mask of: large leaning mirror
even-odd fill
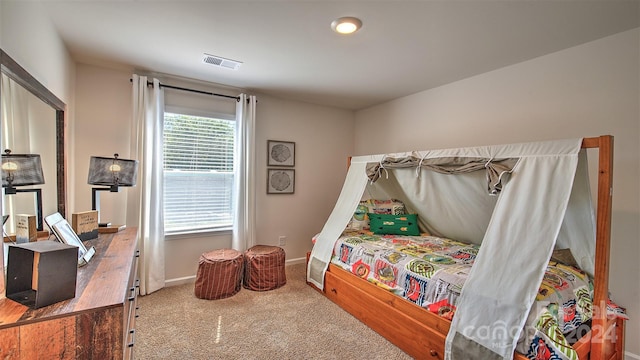
[[[66,217],[66,189],[64,161],[64,118],[65,104],[2,50],[0,49],[1,76],[0,101],[0,123],[1,129],[0,148],[3,153],[5,149],[10,149],[13,154],[40,154],[44,184],[19,187],[26,190],[34,188],[41,189],[42,212],[43,216],[58,212]],[[10,194],[3,188],[2,212],[4,216],[9,215],[4,226],[5,233],[14,234],[16,214],[27,214],[38,215],[36,197],[33,192],[21,192]],[[46,226],[42,223],[42,228],[46,230]]]

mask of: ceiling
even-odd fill
[[[111,67],[144,70],[217,83],[289,99],[354,110],[360,109],[591,41],[640,26],[640,1],[532,0],[413,1],[405,0],[371,1],[241,1],[144,1],[44,0],[44,5],[74,59],[79,62]],[[341,16],[356,16],[363,21],[363,29],[351,36],[339,35],[331,31],[330,23]],[[237,71],[221,68],[201,62],[204,53],[244,62]]]

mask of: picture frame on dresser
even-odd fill
[[[95,248],[93,247],[87,248],[75,232],[68,222],[64,219],[60,213],[55,213],[45,217],[45,221],[59,242],[78,247],[78,266],[83,266],[87,264],[95,254]]]

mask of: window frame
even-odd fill
[[[163,135],[164,133],[164,113],[170,113],[182,115],[211,118],[216,119],[236,122],[236,118],[234,114],[223,113],[186,107],[169,105],[165,105],[163,115]],[[234,224],[232,222],[232,226],[228,226],[213,228],[205,228],[190,230],[177,230],[169,231],[164,227],[165,240],[170,240],[180,238],[191,238],[200,237],[208,235],[222,235],[231,234],[233,229]],[[235,137],[234,141],[237,141],[237,133],[234,133]],[[164,211],[164,195],[163,197],[163,213]],[[163,159],[164,157],[164,143],[163,145]],[[163,180],[164,178],[164,164],[163,166]],[[237,131],[237,123],[235,128]]]

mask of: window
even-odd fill
[[[216,118],[165,112],[164,119],[164,217],[166,234],[227,229],[233,225],[232,202],[232,195],[234,172],[235,122]]]

